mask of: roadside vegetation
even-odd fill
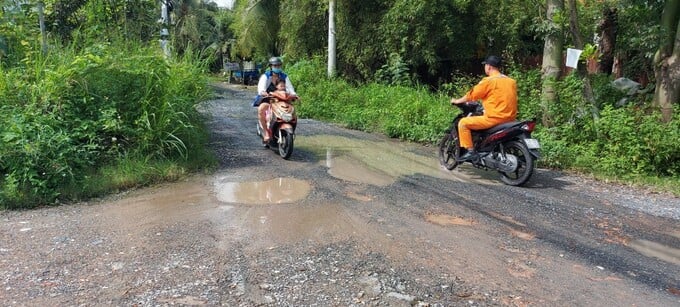
[[[558,107],[550,111],[554,119],[551,127],[537,126],[534,136],[540,140],[542,157],[538,162],[539,167],[576,171],[599,179],[627,184],[653,186],[656,190],[670,192],[680,196],[680,120],[675,120],[665,123],[660,120],[661,114],[644,106],[648,96],[636,96],[631,103],[620,106],[614,104],[627,95],[614,88],[607,76],[599,76],[595,88],[602,110],[596,119],[591,115],[590,106],[582,96],[583,81],[574,74],[556,83],[560,97],[566,97]],[[435,145],[459,110],[449,104],[450,97],[460,97],[482,77],[460,76],[442,86],[442,90],[434,93],[424,87],[377,83],[354,86],[343,79],[325,79],[326,67],[322,59],[298,62],[287,71],[296,78],[296,89],[303,99],[298,105],[298,111],[301,116],[337,123],[349,128],[381,133],[388,136],[431,145]],[[540,118],[544,115],[540,100],[540,71],[510,68],[508,74],[519,81],[520,119]]]
[[[168,47],[169,54],[160,49],[158,34],[161,26],[157,21],[160,14],[157,1],[138,1],[125,3],[90,1],[24,1],[2,0],[0,4],[0,148],[0,209],[28,208],[88,199],[155,183],[177,180],[196,172],[208,171],[216,165],[216,158],[207,147],[208,135],[196,105],[210,97],[208,70],[214,65],[214,49],[195,40],[197,34],[216,39],[218,23],[211,23],[209,30],[195,26],[202,20],[214,20],[215,5],[197,6],[187,11],[198,12],[202,18],[183,19],[176,22],[198,31],[178,31]]]
[[[0,203],[9,208],[53,203],[57,201],[74,200],[100,195],[151,183],[175,179],[210,165],[212,157],[205,149],[206,134],[202,126],[202,120],[194,107],[197,102],[207,97],[205,72],[200,69],[205,66],[188,53],[184,58],[167,61],[157,49],[119,43],[95,44],[81,50],[65,50],[43,56],[39,53],[29,54],[22,62],[10,67],[1,67],[0,98],[3,102],[0,106],[0,135],[2,142],[0,149],[0,166],[3,176],[0,180]]]

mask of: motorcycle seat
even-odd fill
[[[510,121],[512,122],[503,123],[490,128],[485,130],[479,130],[479,132],[486,134],[492,134],[498,131],[506,129],[522,123],[518,121]]]

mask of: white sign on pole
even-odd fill
[[[568,67],[577,68],[578,61],[583,50],[568,48],[567,51],[566,66]]]

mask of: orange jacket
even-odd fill
[[[517,101],[517,86],[515,80],[498,72],[494,72],[489,76],[484,78],[466,94],[467,101],[471,101],[482,100],[482,104],[484,108],[484,115],[489,118],[497,118],[509,121],[515,120],[518,108]]]

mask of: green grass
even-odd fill
[[[211,172],[217,164],[213,153],[206,152],[201,158],[194,161],[152,160],[142,157],[129,157],[117,160],[113,163],[102,167],[94,173],[84,176],[83,181],[78,184],[63,187],[64,198],[72,200],[82,200],[102,196],[127,190],[151,185],[163,182],[172,182],[180,180],[198,172]]]

